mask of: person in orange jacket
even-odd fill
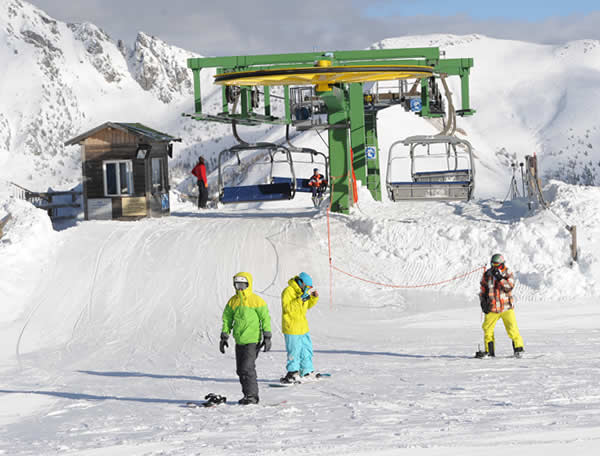
[[[196,165],[192,170],[192,174],[197,178],[198,192],[198,208],[206,208],[208,199],[208,184],[206,174],[206,169],[204,157],[200,156]]]
[[[312,195],[312,199],[315,206],[318,206],[323,197],[323,194],[327,186],[327,181],[324,175],[320,174],[318,168],[314,168],[313,173],[307,184],[311,187]]]
[[[495,355],[495,346],[494,329],[498,320],[502,319],[508,335],[511,339],[515,356],[520,358],[524,351],[523,341],[518,328],[514,311],[514,299],[512,294],[515,284],[513,273],[506,267],[503,255],[499,254],[494,254],[491,259],[491,268],[484,272],[480,285],[480,304],[485,316],[482,326],[484,333],[484,351],[478,351],[475,357],[482,358]]]

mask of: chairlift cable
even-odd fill
[[[232,127],[233,135],[238,142],[238,143],[242,145],[247,146],[249,145],[249,143],[243,140],[239,135],[237,131],[237,123],[235,119],[233,120],[232,121]]]
[[[448,105],[448,110],[447,121],[442,131],[437,136],[454,136],[456,129],[456,112],[453,104],[452,97],[452,93],[451,93],[446,80],[446,76],[444,73],[440,78],[444,87],[444,89]],[[450,129],[452,131],[449,133],[448,133]]]

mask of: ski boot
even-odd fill
[[[249,405],[258,404],[259,402],[259,398],[254,396],[245,396],[237,402],[239,403],[237,404],[244,405]]]
[[[300,383],[300,379],[298,371],[294,371],[292,372],[287,372],[286,376],[285,376],[280,379],[280,383],[287,384],[291,384]]]
[[[488,343],[488,349],[487,351],[483,351],[479,350],[475,353],[475,358],[482,358],[495,357],[494,344],[493,340],[492,341]]]
[[[524,353],[524,348],[522,347],[515,347],[513,342],[514,357],[517,358],[521,358]]]

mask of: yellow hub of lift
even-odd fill
[[[379,81],[403,79],[418,79],[433,76],[433,67],[429,66],[407,65],[343,66],[331,66],[331,62],[327,60],[317,61],[317,67],[297,67],[283,68],[223,73],[215,76],[215,83],[221,85],[254,86],[299,85],[316,84],[316,91],[326,91],[331,90],[330,84],[344,83],[375,82]]]

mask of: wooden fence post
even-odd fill
[[[575,263],[578,259],[577,244],[577,234],[576,227],[574,224],[573,226],[569,226],[568,229],[571,234],[572,241],[571,244],[571,252],[572,260],[571,264]]]

